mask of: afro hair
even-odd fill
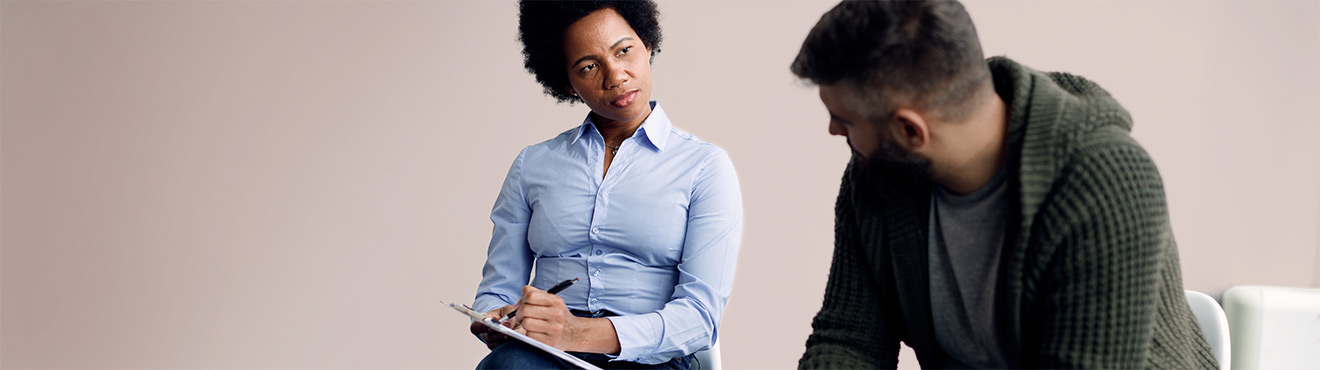
[[[543,87],[546,94],[555,98],[559,102],[583,102],[580,98],[569,93],[569,82],[562,37],[566,29],[576,21],[596,11],[606,8],[612,8],[624,18],[651,52],[651,60],[658,53],[662,37],[658,19],[660,13],[652,0],[634,1],[542,1],[521,0],[520,4],[519,27],[519,40],[523,43],[524,66]]]

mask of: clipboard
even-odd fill
[[[562,350],[550,346],[504,326],[493,320],[486,318],[484,314],[474,311],[463,305],[452,303],[447,303],[442,301],[442,303],[467,316],[472,320],[480,322],[486,326],[500,333],[533,346],[583,369],[590,370],[602,370],[602,369],[589,363]]]

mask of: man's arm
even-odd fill
[[[853,205],[852,176],[854,163],[845,174],[836,206],[835,250],[822,308],[813,320],[813,331],[806,342],[806,350],[798,365],[800,369],[829,368],[896,368],[899,349],[898,339],[885,311],[891,307],[885,303],[893,298],[882,295],[882,284],[891,284],[889,271],[877,272],[870,264],[859,236]],[[884,277],[886,281],[877,281],[877,277]]]
[[[1138,368],[1146,365],[1155,324],[1160,287],[1168,282],[1161,280],[1160,261],[1173,245],[1162,182],[1153,163],[1139,146],[1125,137],[1117,143],[1110,141],[1104,149],[1087,151],[1073,159],[1073,170],[1060,185],[1051,204],[1042,210],[1042,253],[1052,253],[1041,279],[1039,307],[1037,340],[1025,345],[1027,366],[1054,368]]]

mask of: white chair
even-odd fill
[[[1233,333],[1232,348],[1232,366],[1234,370],[1315,369],[1320,362],[1320,347],[1316,341],[1320,336],[1320,288],[1306,288],[1267,286],[1233,286],[1223,293],[1223,306]]]
[[[707,350],[699,351],[694,354],[700,365],[700,370],[722,370],[719,340]]]
[[[1186,289],[1185,295],[1190,307],[1210,346],[1213,354],[1219,363],[1220,370],[1230,370],[1231,360],[1231,346],[1228,320],[1223,309],[1216,300],[1206,294]]]

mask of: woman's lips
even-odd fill
[[[626,107],[632,104],[635,98],[638,93],[638,89],[624,94],[620,96],[611,102],[614,106],[622,108]]]

